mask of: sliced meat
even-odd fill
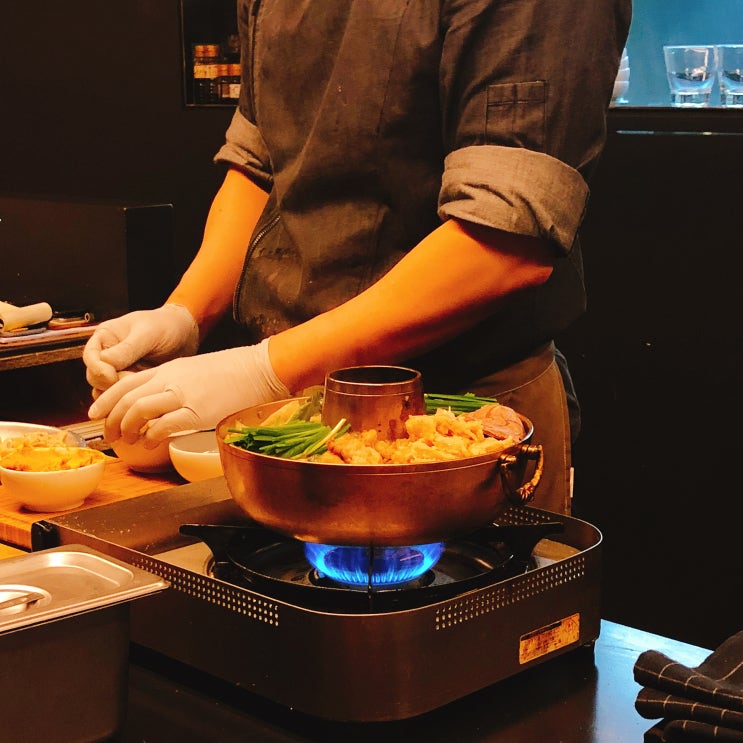
[[[518,441],[522,440],[525,432],[522,421],[513,409],[503,405],[497,403],[484,406],[475,411],[464,413],[459,416],[465,420],[481,420],[485,435],[499,439],[505,439],[511,437]]]

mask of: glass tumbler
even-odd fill
[[[720,104],[725,107],[734,107],[743,108],[743,44],[725,44],[716,46],[717,66],[719,82]]]
[[[714,46],[700,45],[668,45],[663,47],[665,63],[671,98],[671,105],[675,107],[691,107],[696,108],[709,106],[711,94],[716,77],[716,66],[717,54]]]

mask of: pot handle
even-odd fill
[[[542,445],[529,445],[525,444],[521,446],[518,454],[505,455],[500,458],[500,472],[506,495],[513,505],[525,505],[531,500],[543,474],[544,460]],[[530,481],[517,488],[513,487],[511,468],[517,464],[523,458],[530,460],[536,460],[535,470]]]

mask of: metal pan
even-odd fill
[[[524,505],[531,499],[541,477],[543,462],[542,446],[529,444],[533,431],[532,423],[521,415],[526,433],[522,441],[503,452],[447,462],[393,465],[349,465],[290,460],[250,452],[224,442],[228,429],[238,425],[255,426],[288,401],[283,400],[241,410],[222,420],[216,430],[223,470],[231,496],[247,516],[272,530],[304,541],[338,545],[381,546],[410,545],[441,541],[466,534],[494,520],[511,504]],[[532,477],[524,484],[528,461],[536,461]]]

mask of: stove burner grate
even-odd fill
[[[439,558],[418,577],[397,585],[373,584],[368,578],[363,584],[345,585],[334,582],[311,565],[305,557],[305,543],[275,533],[257,524],[235,525],[185,524],[179,529],[182,534],[199,538],[210,548],[214,556],[209,569],[213,577],[276,599],[311,609],[349,613],[376,613],[408,610],[445,600],[523,573],[535,567],[531,552],[538,541],[550,534],[563,531],[565,527],[559,522],[511,526],[489,525],[467,536],[443,544]]]

